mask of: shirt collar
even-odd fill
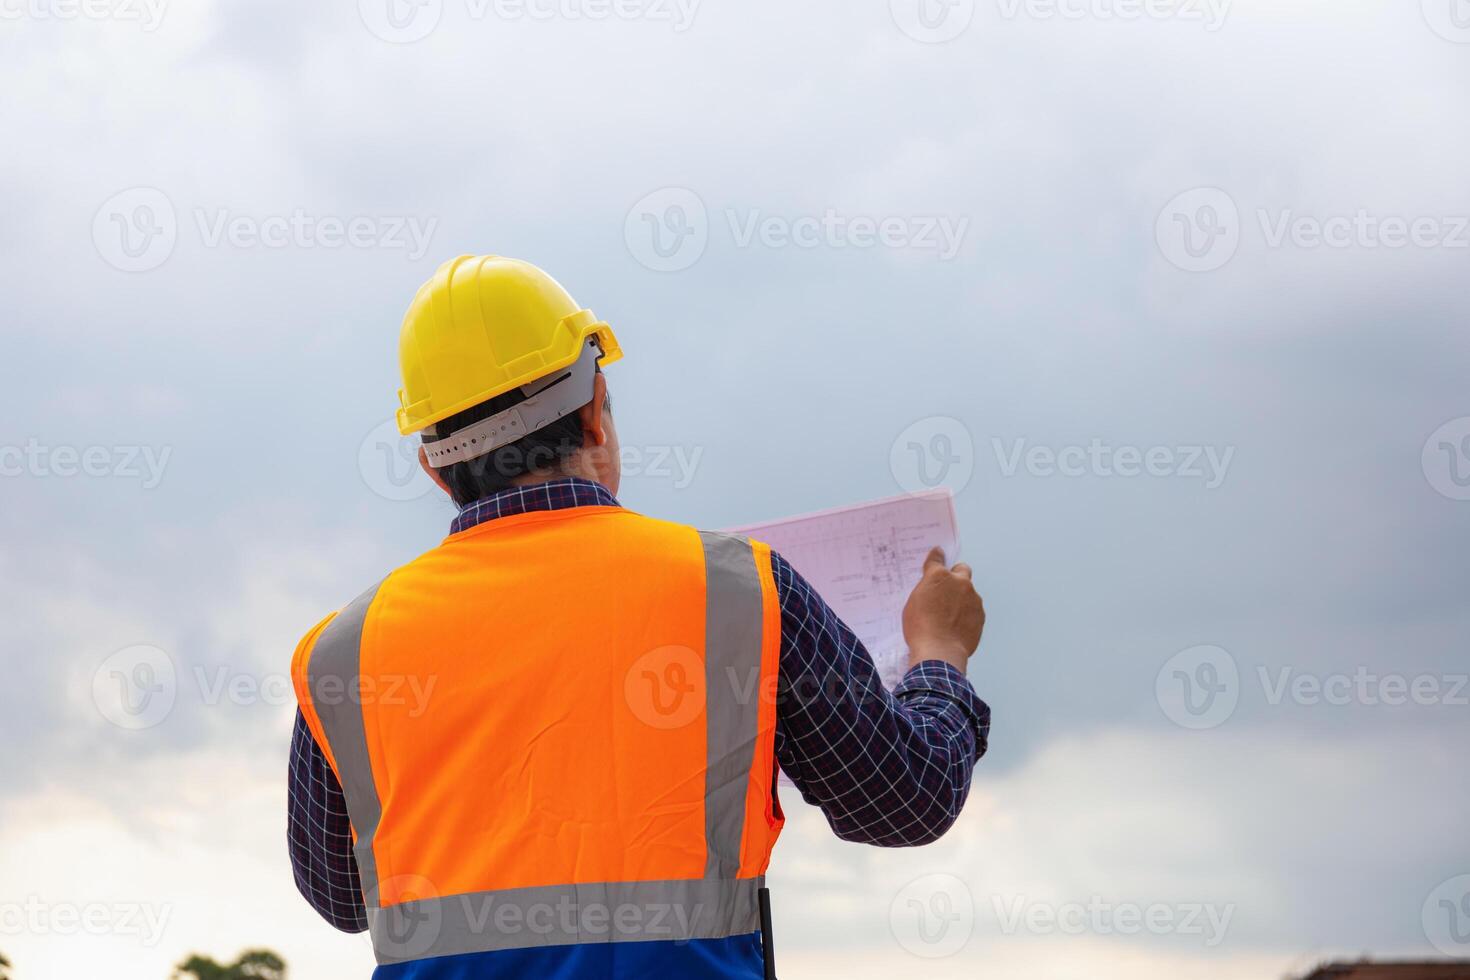
[[[452,523],[450,533],[455,534],[465,531],[491,520],[532,512],[551,511],[590,506],[620,507],[619,502],[608,488],[597,482],[578,477],[568,477],[534,485],[511,487],[482,498],[462,508]]]

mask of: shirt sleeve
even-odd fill
[[[298,890],[326,921],[343,932],[360,933],[368,928],[357,863],[353,854],[351,829],[343,790],[298,708],[293,732],[288,784],[288,843],[294,878]]]
[[[991,712],[961,671],[946,663],[930,660],[912,668],[893,693],[885,690],[869,653],[851,630],[784,559],[771,554],[782,619],[776,738],[776,759],[807,802],[820,808],[839,839],[888,847],[924,845],[939,838],[954,824],[968,795],[975,764],[986,750]]]

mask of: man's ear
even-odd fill
[[[453,499],[450,489],[438,470],[429,463],[425,448],[421,445],[418,452],[418,460],[423,470],[442,491]]]
[[[594,377],[594,391],[592,400],[578,410],[584,434],[584,447],[603,446],[608,441],[604,423],[604,409],[607,398],[607,389],[605,376],[599,372]]]

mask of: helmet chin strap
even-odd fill
[[[436,469],[480,457],[512,443],[558,420],[588,404],[593,398],[597,362],[603,354],[595,339],[589,338],[578,360],[565,369],[521,387],[520,391],[529,397],[514,406],[434,441],[425,440],[423,444],[429,464]]]

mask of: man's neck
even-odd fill
[[[594,482],[602,483],[603,479],[582,450],[563,460],[554,468],[536,471],[514,479],[511,484],[518,488],[532,487],[568,478],[578,478]]]

